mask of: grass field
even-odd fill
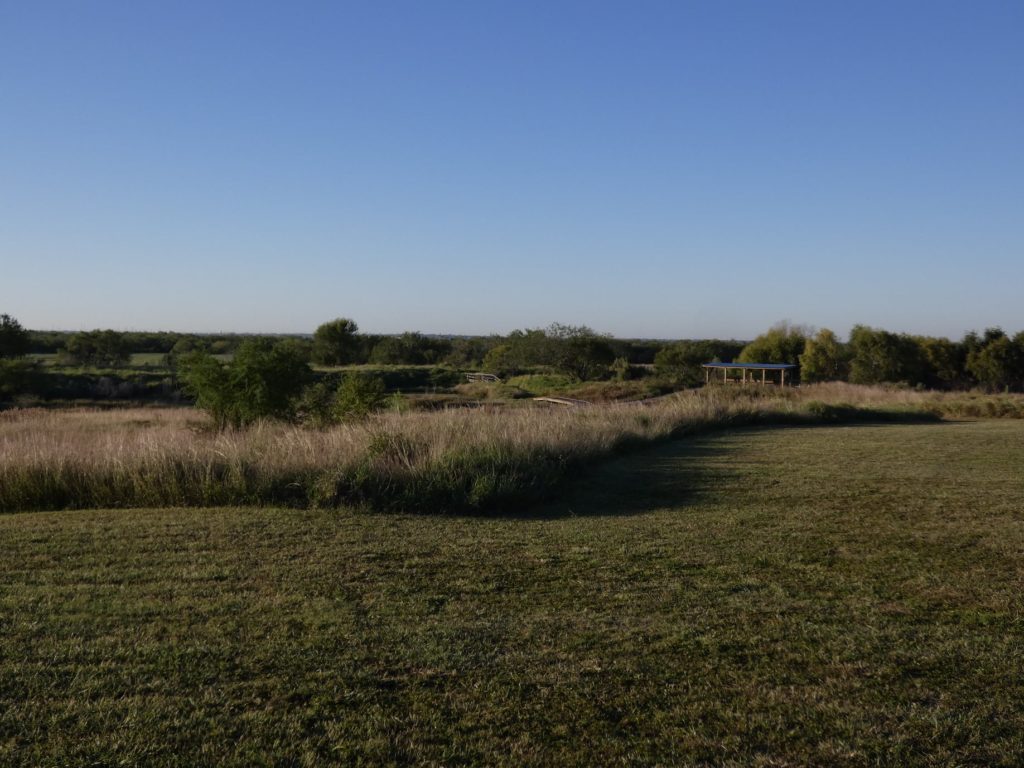
[[[1024,763],[1024,422],[1008,420],[964,423],[742,430],[672,441],[603,464],[545,507],[502,518],[354,514],[350,511],[239,508],[37,513],[0,516],[0,765],[358,765],[418,764],[561,765],[1019,765]]]
[[[671,437],[750,424],[813,423],[859,420],[937,420],[931,401],[918,393],[839,385],[823,385],[793,390],[712,387],[682,392],[644,404],[610,404],[570,410],[535,407],[459,408],[433,412],[390,412],[320,430],[292,424],[265,422],[246,429],[215,432],[206,416],[190,408],[97,410],[14,409],[0,412],[0,512],[81,508],[244,505],[334,506],[367,505],[379,511],[491,513],[547,497],[558,483],[577,470],[621,452]],[[1024,396],[1009,398],[1007,415],[1024,412]]]

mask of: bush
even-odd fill
[[[335,420],[344,421],[363,418],[372,413],[383,409],[388,404],[388,397],[382,379],[376,376],[354,373],[345,376],[335,394],[332,411]]]
[[[293,417],[297,399],[309,379],[310,371],[301,349],[288,341],[276,342],[262,338],[253,338],[243,342],[231,362],[223,364],[206,352],[191,353],[182,360],[180,374],[185,390],[196,398],[196,405],[212,416],[218,429],[243,426],[262,418],[288,419]]]

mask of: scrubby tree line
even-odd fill
[[[505,336],[497,335],[473,337],[439,337],[410,332],[391,336],[361,334],[354,320],[339,318],[318,326],[312,340],[311,359],[316,364],[330,366],[359,364],[400,365],[444,364],[459,367],[480,368],[501,375],[511,375],[540,366],[551,367],[583,380],[605,374],[614,361],[621,358],[630,365],[651,364],[664,343],[615,339],[586,327],[555,323],[546,328],[516,330]]]
[[[982,333],[968,332],[959,342],[939,337],[895,333],[862,325],[854,326],[847,341],[843,342],[829,328],[813,332],[805,328],[783,324],[770,329],[743,348],[736,359],[740,362],[790,363],[799,366],[799,377],[803,382],[844,381],[859,384],[899,384],[938,389],[967,389],[977,387],[990,391],[1024,391],[1024,331],[1011,336],[999,328],[989,328]]]
[[[116,334],[122,346],[131,353],[170,354],[178,344],[200,345],[216,354],[231,354],[251,334],[203,334],[172,332],[149,332],[98,330],[83,332],[55,331],[41,331],[33,330],[28,332],[28,352],[34,354],[59,354],[67,350],[69,342],[74,338],[83,334]]]
[[[293,341],[311,363],[322,366],[371,365],[446,365],[461,368],[484,368],[494,348],[503,347],[489,361],[506,372],[551,365],[587,379],[619,358],[631,365],[650,364],[665,342],[614,339],[585,327],[554,324],[546,329],[514,331],[506,336],[497,335],[466,337],[433,336],[415,332],[392,335],[360,333],[355,321],[342,317],[319,325],[312,337],[297,335],[212,334],[99,330],[72,332],[23,330],[21,354],[55,354],[59,365],[94,368],[117,368],[129,365],[132,354],[162,354],[165,363],[173,367],[181,357],[197,350],[220,356],[233,355],[244,342],[255,337]]]
[[[486,370],[504,377],[539,370],[556,371],[578,381],[656,375],[676,386],[696,386],[704,382],[700,364],[712,361],[792,363],[802,382],[845,381],[860,384],[888,383],[942,389],[983,388],[990,391],[1024,391],[1024,331],[1012,337],[998,328],[968,333],[960,340],[895,333],[858,324],[845,342],[829,329],[817,330],[785,324],[777,325],[748,343],[733,340],[645,341],[616,339],[585,326],[553,324],[545,328],[516,330],[504,336],[440,337],[411,332],[392,336],[361,333],[355,321],[342,317],[320,325],[312,336],[207,336],[199,334],[141,333],[101,330],[71,333],[31,332],[9,315],[0,315],[0,400],[31,389],[26,384],[37,371],[28,355],[61,340],[57,355],[61,363],[104,369],[126,365],[132,353],[145,350],[163,353],[186,389],[221,427],[244,425],[260,418],[288,418],[323,424],[360,416],[381,407],[387,400],[382,377],[360,372],[313,373],[313,364],[329,369],[364,364],[387,366],[444,365],[436,370],[449,378],[466,369]]]

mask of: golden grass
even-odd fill
[[[568,467],[610,454],[626,445],[649,442],[692,431],[737,423],[832,420],[897,412],[963,415],[1018,415],[1024,412],[1024,398],[952,395],[830,384],[784,390],[718,386],[683,392],[643,404],[608,404],[579,409],[523,408],[454,409],[437,412],[384,413],[362,422],[320,430],[269,421],[244,430],[213,432],[206,417],[192,409],[55,410],[27,409],[0,412],[0,511],[107,506],[196,505],[235,503],[333,504],[364,501],[376,506],[444,510],[485,507],[502,501],[536,497],[560,478]]]

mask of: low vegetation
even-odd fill
[[[209,419],[191,409],[143,409],[112,411],[54,411],[26,409],[0,412],[0,511],[118,506],[276,504],[307,506],[367,505],[376,509],[427,512],[496,511],[542,498],[574,471],[626,449],[675,436],[745,424],[834,422],[857,420],[910,420],[951,416],[1022,417],[1024,397],[945,394],[830,384],[795,389],[715,387],[678,393],[646,403],[614,404],[575,409],[531,407],[397,412],[391,410],[321,429],[261,420],[247,428],[215,430]]]
[[[258,508],[83,511],[0,516],[0,764],[14,768],[54,765],[419,765],[1018,766],[1024,763],[1024,634],[1023,421],[738,430],[667,442],[613,461],[545,507],[497,518],[358,515],[345,510]],[[46,442],[63,439],[109,451],[131,431],[145,445],[200,426],[193,411],[136,411],[111,443],[109,416],[70,412],[74,436],[39,414],[4,423],[3,429],[41,429]]]

